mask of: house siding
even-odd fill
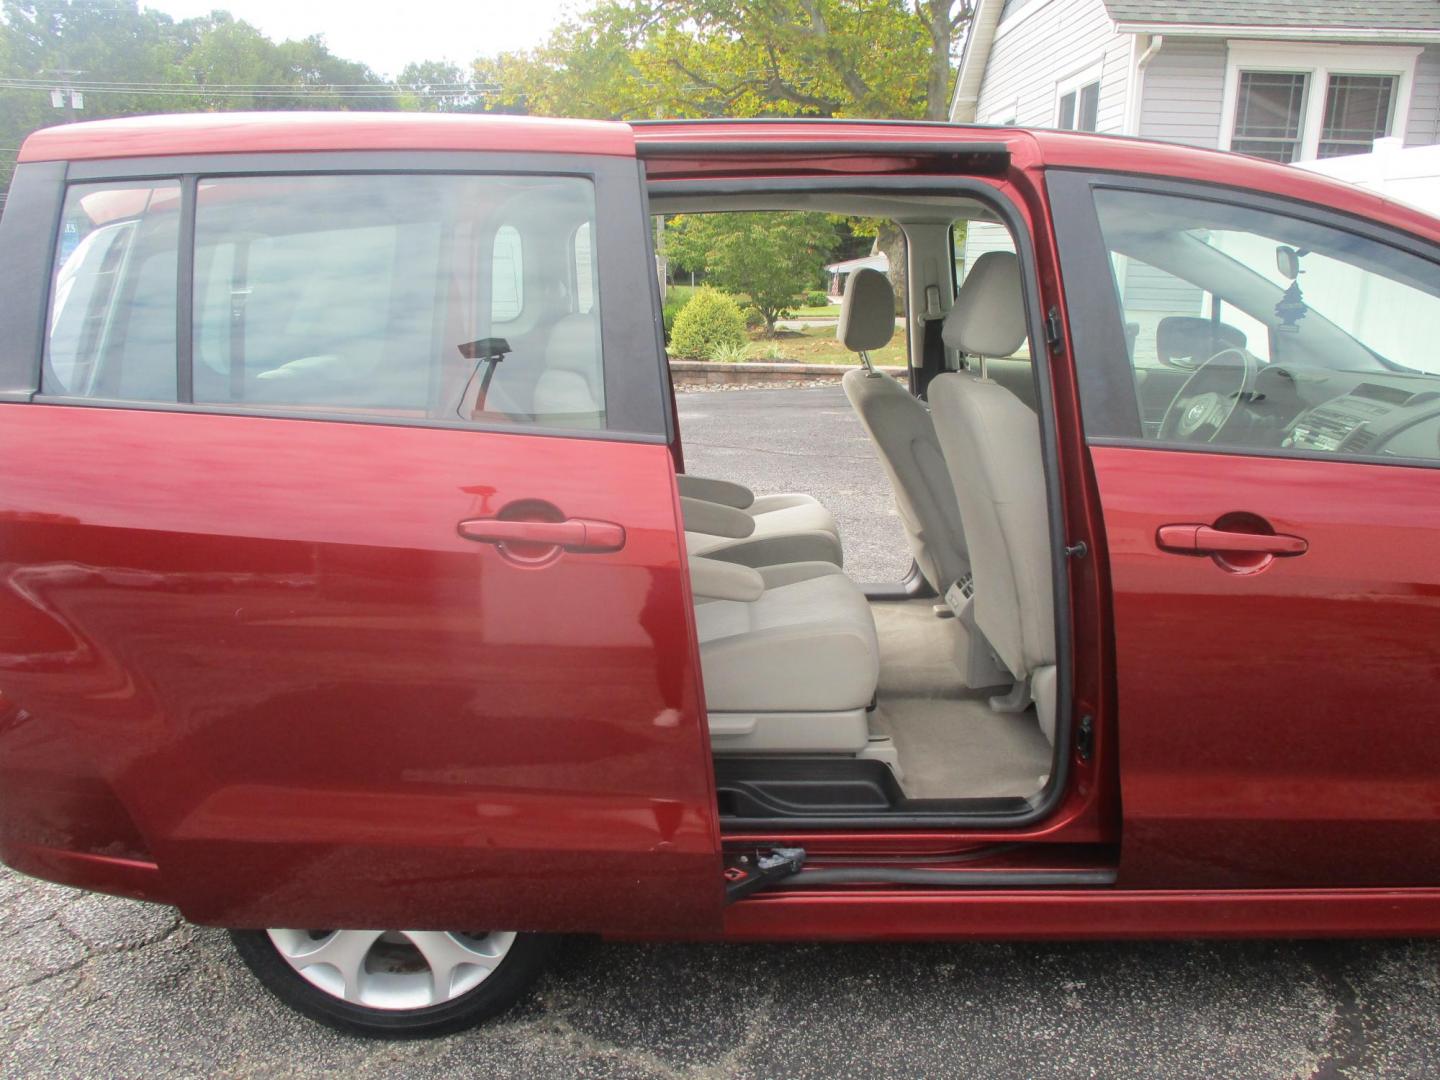
[[[1440,47],[1431,45],[1425,48],[1417,60],[1405,135],[1405,144],[1409,146],[1434,144],[1440,141]]]
[[[1165,42],[1146,67],[1142,79],[1138,135],[1142,137],[1164,140],[1202,148],[1216,149],[1219,144],[1222,103],[1227,61],[1227,44],[1221,39],[1172,39]]]
[[[1108,133],[1123,133],[1132,37],[1116,33],[1102,0],[1033,0],[1023,8],[1024,19],[1007,30],[1007,24],[1021,12],[1001,20],[981,85],[976,115],[981,122],[1014,122],[1022,126],[1053,127],[1056,119],[1056,85],[1099,63],[1102,68],[1097,130]]]

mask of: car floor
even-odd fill
[[[1052,749],[1038,726],[1033,706],[1020,714],[998,713],[987,704],[993,691],[979,691],[963,686],[951,656],[951,643],[960,626],[953,620],[936,618],[931,599],[872,603],[882,656],[876,708],[870,719],[872,733],[892,736],[904,774],[902,786],[911,799],[1027,797],[1043,786],[1051,765]]]

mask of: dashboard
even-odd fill
[[[1432,376],[1382,372],[1341,372],[1333,369],[1279,363],[1260,366],[1251,392],[1244,394],[1221,439],[1250,445],[1349,455],[1370,455],[1431,460],[1440,459],[1440,381]]]

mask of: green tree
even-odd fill
[[[733,295],[748,295],[752,306],[763,316],[767,335],[774,336],[776,321],[798,305],[806,292],[819,284],[821,271],[839,240],[836,226],[826,215],[803,212],[742,212],[678,216],[667,233],[667,247],[675,263],[684,269],[704,272],[709,283]]]

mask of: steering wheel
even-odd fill
[[[1198,367],[1186,381],[1167,408],[1159,428],[1159,439],[1167,441],[1212,442],[1232,417],[1239,403],[1253,387],[1256,374],[1256,361],[1244,349],[1232,347],[1216,353]]]

